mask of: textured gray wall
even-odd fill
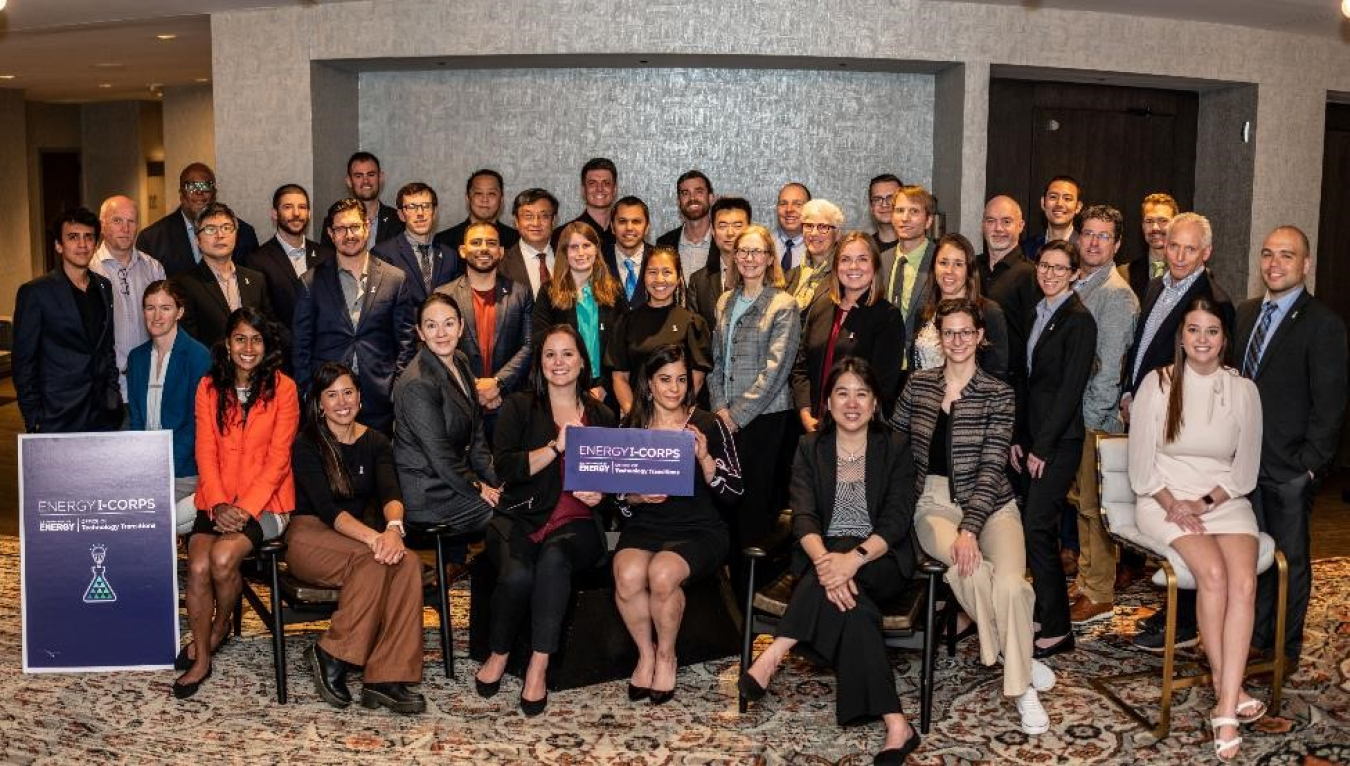
[[[1209,263],[1220,283],[1232,294],[1244,294],[1247,290],[1249,273],[1259,275],[1250,266],[1253,244],[1251,239],[1253,160],[1256,150],[1256,142],[1242,143],[1242,123],[1252,120],[1252,137],[1257,135],[1255,122],[1257,103],[1256,86],[1237,86],[1232,88],[1200,94],[1198,111],[1195,210],[1210,219],[1214,234],[1214,252]],[[1259,241],[1253,245],[1259,249]]]
[[[17,287],[31,276],[26,266],[30,231],[29,208],[30,194],[10,193],[5,204],[0,206],[0,253],[6,253],[12,268],[0,269],[0,314],[12,315]],[[0,177],[16,180],[27,177],[27,128],[23,91],[15,89],[0,89]]]
[[[124,194],[136,200],[143,200],[145,168],[142,150],[140,101],[124,101],[83,105],[81,110],[82,160],[82,188],[85,205],[96,212],[103,199],[118,194]]]
[[[313,187],[297,179],[287,179],[299,182],[311,191],[312,230],[316,240],[321,236],[320,228],[328,205],[350,193],[344,183],[347,159],[358,149],[372,149],[362,145],[357,117],[358,111],[367,111],[359,104],[358,77],[353,73],[316,63],[311,67],[312,89],[314,158]],[[397,121],[404,124],[412,122],[418,127],[425,127],[424,116],[420,109],[415,122],[405,118]],[[387,158],[378,151],[373,152],[382,158],[382,168],[393,157]]]
[[[211,85],[195,85],[165,88],[163,100],[163,135],[167,210],[178,205],[175,188],[178,176],[183,167],[193,162],[202,162],[214,168],[216,164],[213,95]]]
[[[594,155],[613,159],[619,169],[619,195],[636,194],[650,205],[655,234],[679,225],[674,182],[683,171],[698,167],[710,177],[717,194],[748,197],[760,222],[772,223],[778,187],[795,179],[844,208],[848,227],[871,227],[865,201],[868,179],[884,171],[927,185],[931,182],[934,90],[933,76],[856,72],[707,69],[512,69],[460,71],[367,73],[361,76],[360,145],[380,155],[387,177],[386,201],[392,203],[397,186],[413,179],[428,182],[442,195],[441,225],[456,223],[464,217],[463,184],[471,170],[489,165],[505,175],[507,202],[522,189],[539,185],[558,196],[564,221],[580,213],[579,167]],[[413,109],[416,119],[402,118]]]

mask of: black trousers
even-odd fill
[[[744,493],[730,525],[735,537],[732,548],[738,560],[740,548],[758,543],[770,532],[782,508],[774,500],[781,485],[787,483],[779,479],[779,450],[791,411],[760,414],[735,434],[734,440],[742,471]]]
[[[1304,626],[1311,593],[1310,518],[1317,484],[1306,474],[1302,474],[1284,483],[1260,478],[1255,491],[1249,496],[1260,528],[1274,539],[1277,548],[1283,552],[1288,562],[1288,598],[1286,618],[1285,655],[1296,661],[1301,653]],[[1256,611],[1252,645],[1268,651],[1273,649],[1278,605],[1278,572],[1274,565],[1258,578],[1256,598]]]
[[[887,656],[882,629],[882,616],[879,606],[898,594],[905,581],[894,558],[887,555],[864,565],[854,578],[859,591],[854,609],[842,611],[828,600],[813,568],[809,568],[799,581],[776,631],[777,636],[797,639],[835,669],[837,678],[836,701],[836,720],[840,726],[872,720],[883,715],[902,712],[892,670]],[[859,537],[826,538],[826,546],[833,551],[850,550],[862,541]]]
[[[539,543],[533,542],[524,528],[510,518],[498,516],[487,527],[484,555],[496,566],[498,579],[492,595],[489,631],[490,650],[495,653],[509,653],[526,615],[531,619],[531,651],[550,654],[557,651],[563,621],[572,593],[572,575],[574,571],[595,566],[604,554],[605,545],[595,521],[589,518],[570,522],[552,532]]]
[[[1036,455],[1046,462],[1040,479],[1032,479],[1025,471],[1022,476],[1027,488],[1022,514],[1028,567],[1032,573],[1036,604],[1035,612],[1042,636],[1051,637],[1066,635],[1071,631],[1066,581],[1060,558],[1061,506],[1076,476],[1081,455],[1082,440],[1060,440],[1051,455]]]

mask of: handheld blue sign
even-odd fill
[[[592,491],[606,493],[630,493],[675,496],[691,496],[694,490],[695,438],[691,432],[633,428],[570,427],[567,431],[565,489],[572,491]]]

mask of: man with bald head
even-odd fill
[[[136,203],[127,196],[117,195],[104,200],[99,211],[102,239],[91,260],[90,270],[108,279],[112,285],[115,354],[122,397],[125,404],[127,395],[125,373],[128,352],[149,339],[142,316],[141,304],[145,289],[151,282],[165,278],[165,270],[158,261],[135,247],[138,228],[138,211]]]
[[[1019,243],[1025,224],[1020,205],[1008,195],[994,196],[986,205],[982,221],[985,250],[975,259],[980,272],[982,289],[987,297],[997,302],[1004,311],[1008,326],[1010,355],[1009,365],[1010,373],[1015,376],[1026,372],[1025,349],[1031,314],[1042,295],[1035,279],[1035,268],[1024,255]]]
[[[201,260],[195,223],[202,210],[216,201],[217,193],[216,179],[211,167],[195,161],[184,168],[179,175],[179,207],[142,231],[136,240],[136,248],[156,258],[163,266],[166,274],[171,277],[195,267]],[[237,263],[256,250],[259,245],[255,229],[240,218],[232,259]]]

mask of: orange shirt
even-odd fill
[[[251,408],[246,422],[242,422],[238,406],[230,410],[225,433],[220,433],[216,421],[216,389],[209,375],[202,379],[196,392],[195,411],[197,426],[195,450],[199,474],[199,482],[195,498],[196,508],[209,511],[222,502],[239,506],[257,519],[263,512],[290,513],[295,507],[295,488],[291,466],[292,446],[299,427],[299,404],[297,387],[291,378],[278,371],[275,395],[270,401],[259,402]]]

